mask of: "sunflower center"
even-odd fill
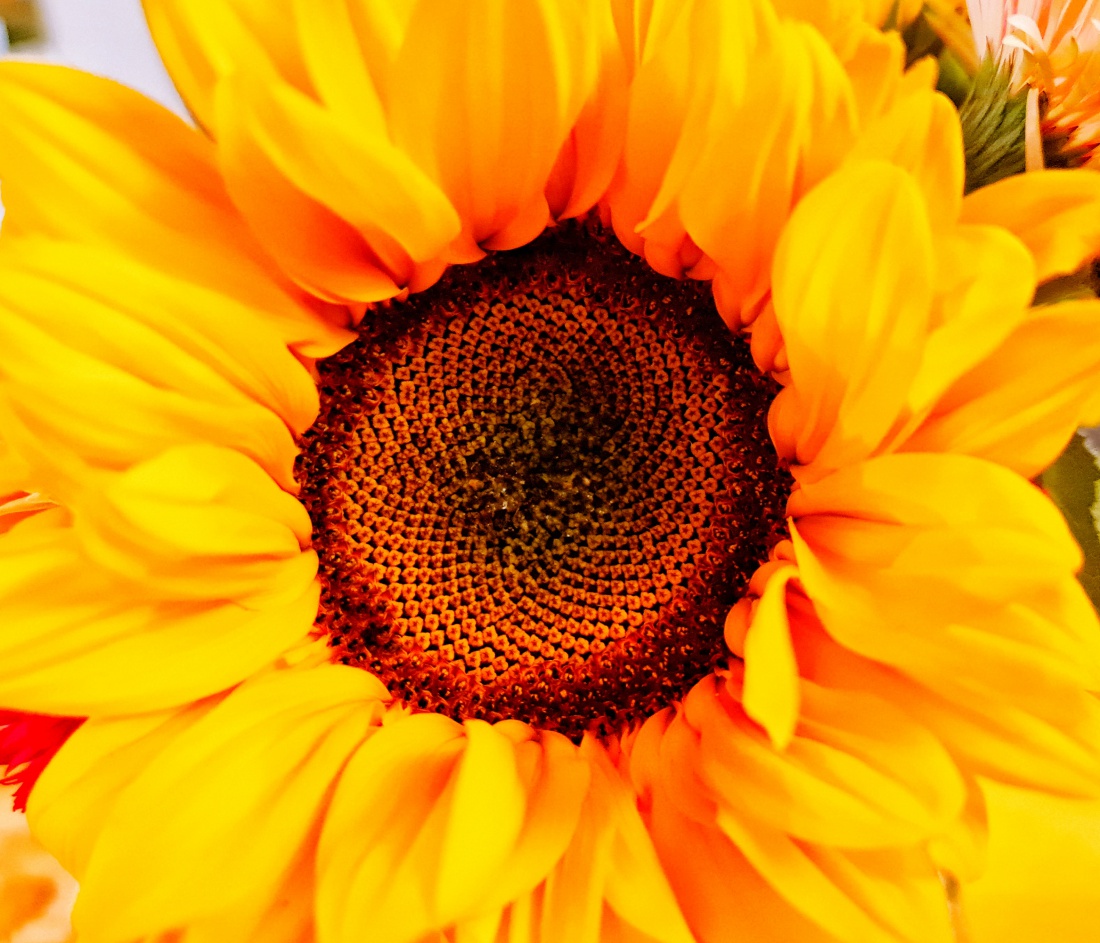
[[[775,386],[755,370],[744,341],[730,336],[714,309],[707,286],[662,278],[592,224],[561,226],[524,249],[495,254],[475,266],[453,267],[435,288],[368,313],[357,342],[320,364],[322,413],[305,438],[299,469],[304,501],[314,521],[323,590],[320,617],[337,660],[373,671],[408,705],[457,718],[518,719],[577,738],[588,729],[604,735],[640,720],[682,696],[693,684],[731,656],[722,641],[725,615],[779,533],[790,479],[778,465],[763,421]]]

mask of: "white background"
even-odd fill
[[[182,114],[184,109],[161,64],[148,32],[139,0],[36,0],[43,20],[44,36],[40,43],[21,45],[7,55],[12,58],[41,60],[75,67],[114,79],[129,85]]]

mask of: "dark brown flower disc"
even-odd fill
[[[298,471],[312,520],[323,589],[320,618],[337,660],[373,671],[409,706],[461,718],[518,719],[577,738],[588,729],[603,735],[631,725],[681,697],[694,683],[730,658],[722,637],[725,616],[781,531],[790,478],[779,466],[766,429],[766,414],[776,386],[754,368],[745,342],[731,335],[715,311],[707,284],[662,278],[592,223],[560,226],[525,248],[492,255],[476,265],[453,267],[432,290],[368,311],[358,341],[320,364],[321,414],[305,438]]]

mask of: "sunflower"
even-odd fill
[[[1073,797],[1100,792],[1100,630],[1074,575],[1081,556],[1057,511],[1031,482],[1083,421],[1100,419],[1098,301],[1031,307],[1036,287],[1100,251],[1100,179],[1068,170],[1012,178],[963,197],[960,125],[925,64],[904,72],[901,41],[878,30],[879,4],[699,0],[693,4],[507,1],[155,3],[147,10],[161,49],[202,130],[105,80],[47,66],[0,65],[0,176],[7,213],[0,243],[0,426],[4,434],[0,700],[31,764],[21,769],[32,830],[82,883],[73,923],[86,943],[237,941],[661,941],[948,941],[951,931],[943,884],[979,873],[986,822],[977,776]]]

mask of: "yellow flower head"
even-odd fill
[[[899,38],[878,31],[879,3],[575,0],[148,1],[152,28],[201,131],[108,81],[45,66],[0,65],[0,172],[7,211],[0,243],[0,707],[86,719],[47,762],[28,799],[31,828],[82,884],[73,920],[81,941],[558,942],[568,941],[938,943],[952,934],[939,873],[978,873],[986,821],[977,776],[1079,797],[1100,793],[1100,626],[1074,575],[1081,557],[1056,509],[1030,482],[1082,422],[1100,420],[1098,301],[1030,307],[1037,285],[1100,251],[1100,178],[1070,171],[1012,178],[964,197],[959,119],[924,64],[905,72]]]

